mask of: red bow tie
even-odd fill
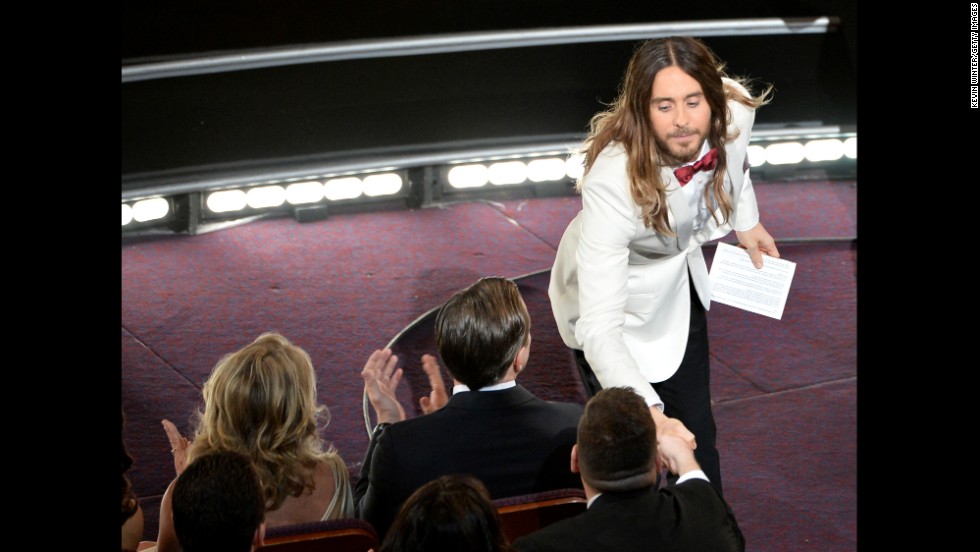
[[[700,159],[692,165],[684,166],[674,170],[674,174],[682,187],[691,180],[696,172],[703,171],[710,171],[716,168],[718,152],[716,148],[713,148]]]

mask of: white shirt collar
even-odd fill
[[[676,486],[688,480],[695,479],[702,479],[709,482],[709,480],[702,470],[691,470],[680,476],[675,483]],[[587,502],[587,509],[591,507],[594,502],[603,493],[599,493],[591,497]]]
[[[478,390],[479,392],[490,391],[496,391],[511,388],[516,386],[516,380],[512,380],[505,382],[483,387]],[[453,394],[470,391],[469,387],[464,384],[458,384],[453,386]]]
[[[696,233],[700,231],[711,215],[711,211],[705,202],[702,191],[713,175],[714,171],[706,172],[702,171],[693,175],[691,181],[685,186],[681,188],[690,210],[694,214],[692,230]],[[687,166],[692,165],[705,156],[711,149],[707,139],[702,144],[701,152],[695,160],[681,166]]]

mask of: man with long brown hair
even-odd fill
[[[761,223],[749,172],[747,150],[755,109],[767,103],[771,88],[754,97],[742,82],[726,77],[724,65],[702,41],[687,37],[670,37],[641,43],[630,60],[618,98],[610,108],[594,116],[585,146],[585,173],[578,184],[584,207],[564,232],[553,268],[548,296],[564,343],[575,350],[583,385],[591,397],[602,387],[629,386],[645,398],[660,434],[676,434],[689,442],[709,479],[721,490],[720,464],[715,443],[715,424],[711,410],[709,356],[705,311],[710,307],[710,280],[701,249],[703,243],[726,236],[732,229],[758,269],[765,255],[779,257],[775,242]]]

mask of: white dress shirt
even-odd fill
[[[716,171],[712,170],[710,171],[699,171],[695,173],[690,181],[681,188],[687,200],[688,206],[692,213],[697,213],[693,222],[693,234],[699,232],[707,220],[711,215],[713,209],[709,209],[705,201],[703,193],[704,188],[710,181]],[[710,151],[710,146],[707,139],[702,144],[701,152],[696,160],[680,166],[688,166],[694,164]],[[726,173],[726,184],[730,189],[731,184]]]
[[[516,380],[512,380],[505,382],[483,387],[478,390],[479,392],[490,391],[496,391],[510,388],[516,386]],[[453,393],[454,395],[458,393],[471,391],[469,387],[464,384],[458,384],[453,386]]]

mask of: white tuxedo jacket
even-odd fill
[[[670,225],[678,236],[666,237],[643,225],[640,208],[635,204],[630,193],[626,150],[614,141],[602,151],[584,178],[582,189],[582,209],[569,225],[562,237],[551,274],[549,296],[560,334],[567,347],[581,349],[603,388],[624,385],[636,390],[650,405],[663,403],[649,383],[664,381],[677,371],[686,349],[690,316],[689,269],[697,294],[707,310],[710,300],[710,280],[701,249],[703,243],[726,236],[733,228],[744,232],[759,223],[759,214],[748,170],[747,149],[755,111],[733,101],[727,104],[733,117],[728,128],[741,131],[735,140],[725,145],[727,156],[727,185],[734,209],[728,223],[721,225],[710,218],[696,235],[692,233],[694,216],[671,169],[663,168],[660,176],[666,184]],[[725,80],[744,91],[741,85]]]

